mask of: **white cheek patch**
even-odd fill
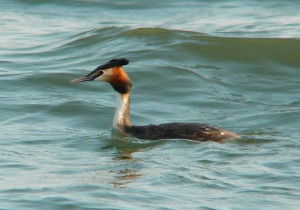
[[[98,77],[95,78],[96,81],[102,81],[106,82],[110,79],[109,78],[112,74],[112,69],[105,69],[107,70],[102,70],[103,72],[103,74]]]

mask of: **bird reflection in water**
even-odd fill
[[[111,182],[111,183],[114,187],[121,188],[127,188],[127,184],[133,183],[138,177],[142,176],[142,175],[139,170],[140,169],[125,168],[124,169],[118,170],[111,170],[110,173],[114,174],[114,181]],[[140,159],[136,159],[132,157],[132,153],[138,150],[135,150],[119,149],[118,152],[118,156],[115,158],[113,158],[117,161],[125,161],[126,165],[128,165],[128,161],[133,164],[139,161],[140,161]]]

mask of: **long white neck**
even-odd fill
[[[123,131],[125,126],[131,126],[130,119],[130,93],[122,94],[116,92],[116,111],[114,117],[113,123],[113,127],[118,130]]]

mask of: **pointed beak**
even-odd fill
[[[71,80],[71,83],[76,83],[90,81],[92,81],[96,78],[93,76],[84,76],[73,80]]]

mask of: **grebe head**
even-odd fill
[[[106,82],[110,83],[113,88],[118,92],[121,94],[129,93],[132,85],[132,83],[122,66],[128,64],[129,60],[125,58],[114,58],[106,63],[97,67],[97,68],[85,76],[73,80],[70,82],[75,83],[89,81],[99,81]]]

